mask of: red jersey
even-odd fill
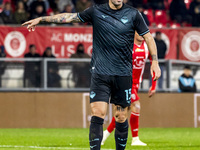
[[[134,44],[133,53],[132,55],[133,59],[133,70],[132,79],[133,84],[137,84],[139,86],[140,83],[142,82],[143,76],[146,60],[148,59],[152,60],[151,57],[151,55],[149,53],[148,48],[145,42],[143,42],[141,46]],[[155,90],[156,82],[155,80],[154,82],[152,78],[153,83],[152,81],[152,90]]]

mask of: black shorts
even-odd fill
[[[119,105],[125,108],[126,107],[130,106],[131,102],[131,96],[132,80],[132,76],[112,76],[96,74],[93,73],[92,76],[91,80],[90,93],[90,103],[101,101],[109,103],[109,99],[110,99],[110,103],[112,103],[116,105]]]

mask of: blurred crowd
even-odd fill
[[[46,70],[47,74],[47,87],[53,88],[57,88],[61,87],[61,81],[62,79],[59,73],[59,64],[56,60],[56,59],[55,55],[54,55],[51,47],[46,47],[46,48],[41,56],[39,53],[37,48],[35,44],[30,44],[29,46],[29,50],[24,56],[24,58],[34,59],[36,61],[25,61],[24,66],[23,87],[30,88],[38,88],[42,86],[42,77],[41,73],[44,73],[42,65],[42,62],[35,59],[42,58],[47,58],[52,60],[48,61]],[[73,62],[69,63],[72,68],[72,73],[71,71],[72,79],[73,83],[74,81],[74,87],[79,88],[88,88],[90,85],[90,81],[91,75],[89,69],[90,71],[90,63],[88,62],[83,63],[81,62]],[[90,58],[90,56],[89,55],[85,53],[85,49],[83,44],[79,43],[76,48],[76,50],[74,54],[72,54],[70,58],[75,59]],[[2,77],[4,74],[6,69],[7,63],[3,61],[0,61],[0,89],[2,86]],[[6,56],[5,50],[3,45],[0,45],[0,58],[5,58]],[[70,84],[66,86],[70,87]]]
[[[145,20],[149,26],[165,27],[194,26],[200,26],[200,0],[124,0],[124,2],[138,9],[142,14]],[[94,1],[92,0],[0,0],[0,24],[20,24],[27,20],[32,19],[43,16],[54,15],[60,13],[65,13],[63,12],[69,13],[80,12],[93,5]],[[94,0],[97,1],[99,0]]]
[[[41,85],[41,73],[40,75],[41,69],[41,62],[37,61],[27,61],[26,63],[25,61],[24,72],[24,87],[40,87]],[[59,71],[58,67],[58,63],[55,61],[51,61],[53,62],[48,62],[47,67],[47,86],[50,87],[59,87],[61,86],[60,83],[61,78],[58,72]],[[24,55],[24,58],[57,58],[53,55],[51,47],[47,47],[44,52],[42,56],[40,56],[40,54],[35,51],[37,51],[37,47],[33,44],[29,45],[29,52]]]
[[[47,87],[61,87],[61,77],[59,73],[59,65],[54,54],[53,53],[51,47],[46,47],[46,48],[43,54],[41,56],[38,52],[37,54],[37,49],[36,45],[33,44],[29,45],[29,52],[24,55],[24,58],[47,58],[54,59],[56,60],[48,61],[47,66]],[[42,70],[40,61],[27,61],[25,62],[24,71],[24,87],[41,87],[41,68]],[[90,63],[83,63],[77,62],[75,63],[71,63],[72,69],[72,79],[76,85],[73,85],[77,88],[89,87],[90,83],[90,70],[89,72],[90,67]],[[90,58],[90,56],[84,52],[84,47],[82,43],[78,44],[78,45],[75,53],[71,55],[71,58]],[[79,70],[85,70],[83,71],[79,72],[81,71]],[[0,76],[1,78],[1,73]]]

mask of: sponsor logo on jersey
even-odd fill
[[[133,69],[142,69],[144,67],[145,63],[145,57],[141,56],[137,56],[135,60],[134,58],[133,67]]]
[[[145,50],[144,49],[136,48],[135,52],[144,52]]]

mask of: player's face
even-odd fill
[[[48,54],[46,55],[50,57],[52,54],[51,50],[47,50],[46,54]]]
[[[188,78],[191,74],[191,70],[189,69],[184,69],[184,73]]]
[[[141,36],[136,32],[135,33],[135,39],[139,41],[143,41],[145,39]]]
[[[111,1],[114,6],[118,6],[122,5],[123,1],[124,0],[111,0]]]
[[[11,6],[10,3],[7,3],[5,6],[6,11],[7,10],[11,10]]]
[[[32,54],[35,54],[36,52],[36,48],[34,47],[33,46],[30,50],[31,55]]]
[[[161,40],[161,34],[157,34],[159,35],[156,35],[156,39],[159,40]]]

